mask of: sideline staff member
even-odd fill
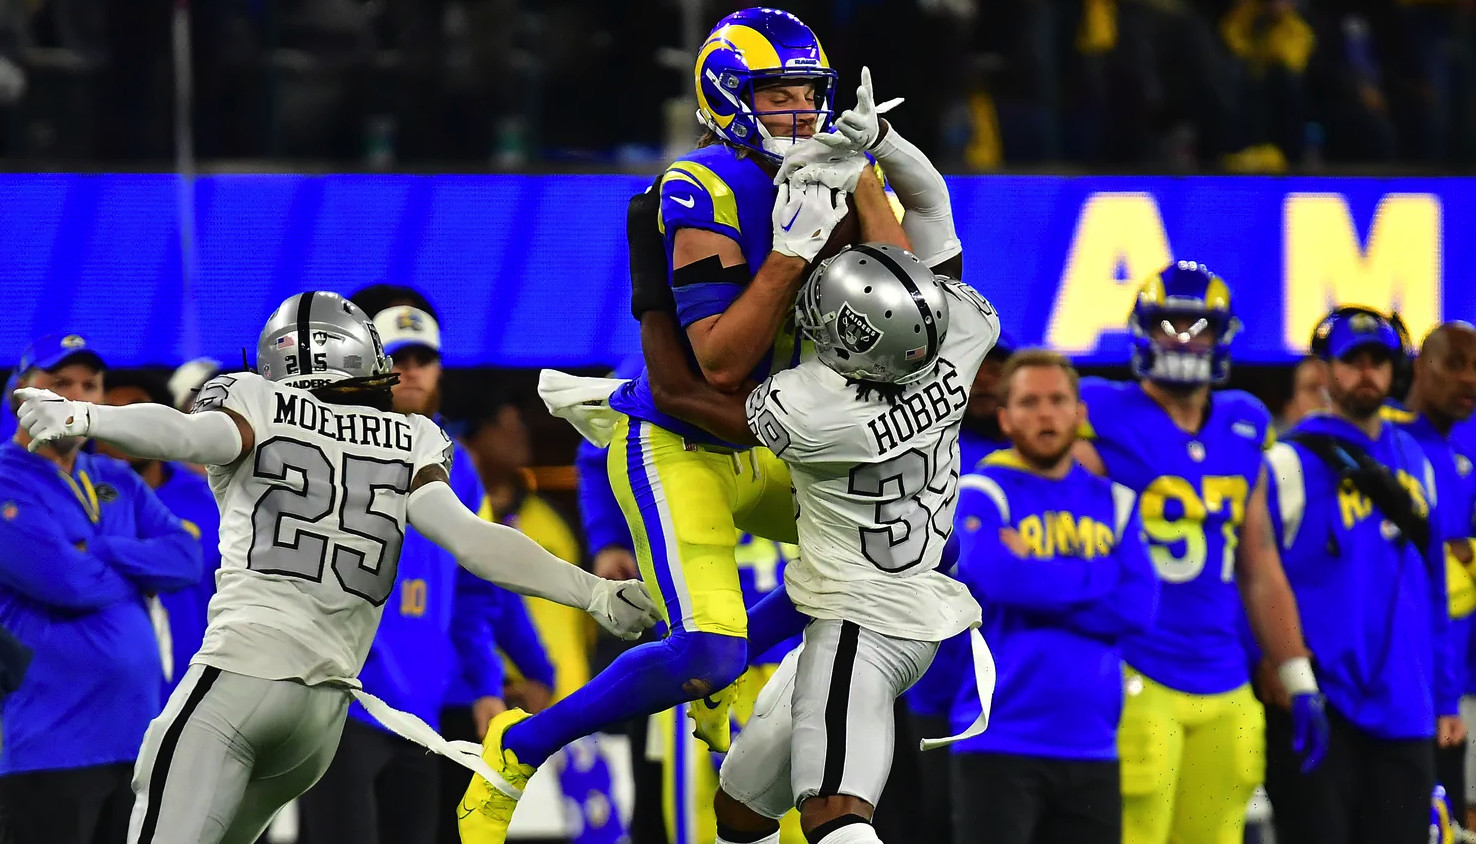
[[[148,594],[188,587],[202,575],[200,545],[125,462],[81,452],[81,438],[62,439],[29,453],[30,437],[22,430],[0,447],[0,623],[36,653],[21,687],[4,701],[5,749],[0,758],[0,813],[7,819],[14,844],[91,844],[95,840],[124,840],[132,804],[131,773],[147,724],[159,713],[163,671],[158,643],[145,601]],[[104,363],[79,335],[49,335],[34,341],[22,356],[19,385],[48,389],[70,400],[102,401]]]

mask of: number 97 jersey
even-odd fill
[[[1238,390],[1212,391],[1202,429],[1194,434],[1179,428],[1138,382],[1120,383],[1089,377],[1081,380],[1081,395],[1090,415],[1083,437],[1092,441],[1104,463],[1108,478],[1137,491],[1150,553],[1162,585],[1159,614],[1152,630],[1123,642],[1123,657],[1129,665],[1166,687],[1194,694],[1218,694],[1244,685],[1250,677],[1240,633],[1243,608],[1234,580],[1236,555],[1246,504],[1261,472],[1264,448],[1274,439],[1269,412],[1257,398]]]
[[[413,477],[426,466],[449,466],[453,445],[437,425],[424,417],[323,402],[307,391],[272,383],[251,372],[219,376],[200,389],[194,413],[230,409],[247,420],[256,436],[253,451],[231,466],[210,466],[209,480],[219,507],[221,565],[203,644],[194,661],[261,679],[296,679],[309,684],[356,679],[370,650],[385,602],[394,589],[407,518],[407,500]]]

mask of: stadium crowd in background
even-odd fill
[[[167,162],[173,155],[170,14],[177,4],[191,7],[196,148],[205,159],[315,159],[333,166],[494,168],[624,163],[648,169],[691,139],[688,69],[708,23],[745,4],[720,0],[386,0],[245,0],[184,4],[164,0],[3,0],[0,4],[0,155],[29,159]],[[823,33],[832,63],[849,79],[867,62],[888,91],[906,91],[914,140],[950,172],[1055,164],[1244,172],[1368,164],[1469,167],[1476,162],[1476,36],[1471,3],[1451,0],[796,0],[783,5]]]

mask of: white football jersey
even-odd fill
[[[272,383],[253,373],[220,375],[201,388],[193,412],[231,409],[249,421],[255,435],[255,449],[233,465],[209,467],[209,480],[222,516],[219,528],[221,563],[204,641],[194,661],[260,679],[296,679],[306,683],[355,682],[371,647],[385,603],[394,588],[407,519],[407,499],[412,479],[425,466],[449,466],[453,447],[445,433],[428,418],[355,406],[326,404],[304,390]]]
[[[876,395],[862,401],[855,386],[814,357],[768,378],[746,403],[749,426],[760,440],[788,464],[795,489],[800,556],[785,571],[786,589],[795,606],[812,617],[847,620],[884,634],[923,641],[941,641],[980,622],[980,607],[961,583],[936,570],[952,530],[959,477],[958,435],[975,374],[1000,334],[998,317],[985,299],[961,282],[948,282],[949,326],[935,371],[907,387],[895,405]]]

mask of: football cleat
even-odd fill
[[[492,783],[479,775],[474,776],[458,807],[458,827],[462,844],[505,844],[509,825],[518,801],[536,768],[520,763],[513,752],[503,746],[505,735],[512,726],[530,717],[530,713],[517,709],[509,709],[495,716],[490,723],[483,744],[482,757],[502,782]]]
[[[704,742],[712,752],[726,753],[731,745],[731,711],[743,681],[741,677],[730,685],[712,695],[690,702],[687,706],[687,717],[693,721],[693,736]]]

